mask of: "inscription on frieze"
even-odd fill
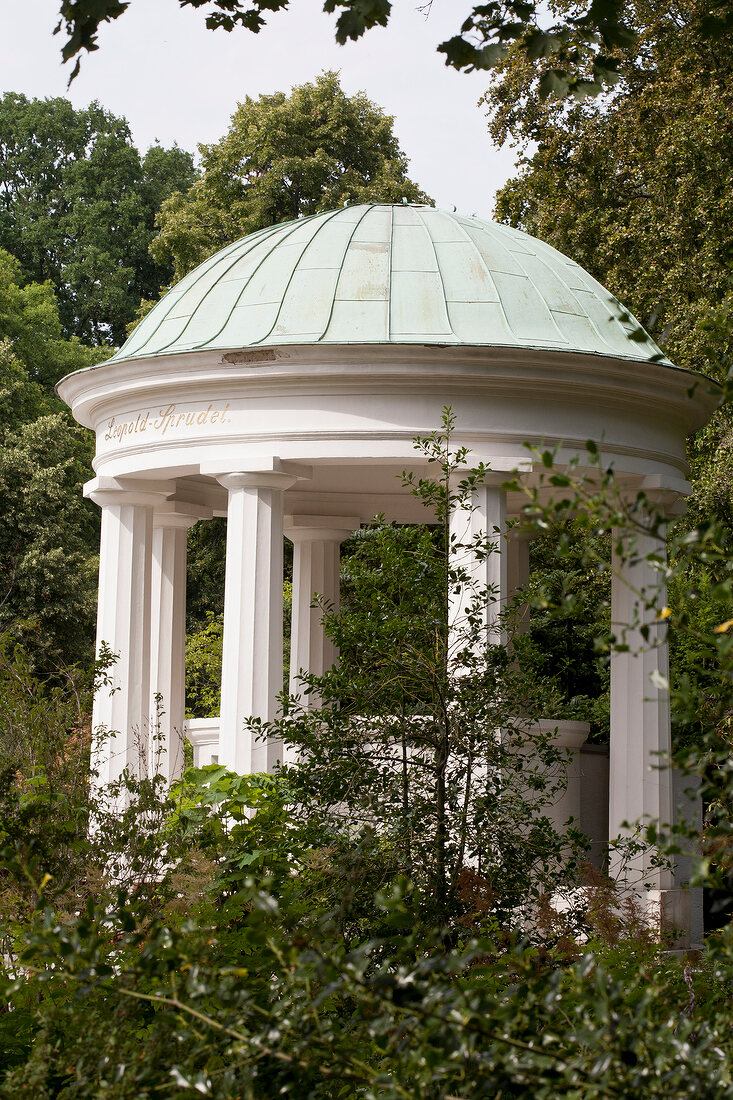
[[[214,403],[192,409],[181,411],[179,405],[173,403],[157,411],[147,410],[140,412],[134,417],[119,419],[113,417],[108,421],[103,436],[104,440],[113,444],[148,433],[164,436],[171,433],[209,426],[219,427],[231,423],[229,413],[230,401],[222,407],[216,408]]]

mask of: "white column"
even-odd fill
[[[220,475],[217,480],[228,489],[227,537],[219,762],[241,774],[270,770],[281,756],[281,744],[273,742],[253,742],[244,725],[246,718],[255,717],[268,721],[275,718],[278,694],[283,690],[282,630],[283,596],[283,491],[295,482],[296,477],[280,470],[260,472],[243,472]]]
[[[609,838],[627,834],[626,821],[632,828],[636,822],[653,820],[665,826],[673,820],[672,769],[665,764],[671,749],[669,694],[663,685],[668,679],[668,656],[665,621],[657,617],[666,604],[666,585],[663,574],[646,556],[651,554],[664,558],[666,551],[663,527],[659,537],[646,533],[636,534],[620,556],[615,549],[622,532],[613,532],[614,548],[611,605],[612,628],[618,641],[628,646],[628,651],[614,651],[611,660],[611,717],[609,791]],[[641,877],[656,890],[667,890],[672,884],[672,872],[651,867],[649,856],[644,856],[632,863],[628,876],[629,882]],[[641,634],[641,626],[648,627],[648,639]],[[617,861],[616,873],[623,871]],[[653,606],[648,609],[644,606],[648,600]]]
[[[497,621],[506,604],[507,591],[506,518],[506,493],[500,486],[506,475],[497,474],[486,479],[472,491],[464,505],[454,508],[450,522],[450,556],[452,568],[460,570],[463,578],[451,586],[449,594],[449,627],[451,659],[461,665],[459,654],[467,642],[468,616],[472,609],[479,615],[482,639],[485,644],[502,644],[505,636]]]
[[[93,730],[102,735],[92,763],[98,772],[97,785],[101,786],[119,779],[125,768],[137,776],[145,773],[149,728],[151,568],[153,508],[164,500],[163,495],[116,487],[99,488],[93,481],[86,492],[102,508],[97,629],[97,656],[105,644],[116,658],[108,671],[108,682],[100,685],[95,695],[92,720]]]
[[[315,596],[321,597],[333,611],[338,611],[340,592],[340,545],[360,524],[359,517],[341,517],[298,515],[285,517],[284,535],[294,544],[289,692],[298,697],[306,709],[315,709],[320,701],[313,695],[304,695],[299,673],[304,672],[320,676],[336,663],[338,656],[337,648],[326,635],[322,621],[324,612],[319,605],[313,606]]]
[[[506,547],[507,567],[507,599],[511,602],[517,594],[525,589],[530,577],[530,546],[534,533],[513,526],[507,533]],[[525,603],[518,611],[514,627],[514,633],[522,634],[528,631],[530,626],[529,606]]]
[[[155,510],[153,517],[151,596],[151,652],[150,656],[151,732],[149,766],[150,774],[161,774],[170,783],[182,773],[184,758],[186,605],[186,551],[187,531],[198,519],[211,517],[211,511],[185,502],[169,501]]]

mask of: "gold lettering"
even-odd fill
[[[180,428],[190,429],[196,426],[229,424],[233,421],[229,413],[231,402],[227,402],[222,409],[216,410],[210,401],[206,408],[194,408],[184,412],[177,412],[178,407],[174,402],[158,410],[158,415],[154,417],[149,410],[137,413],[134,419],[118,423],[114,416],[106,423],[106,430],[103,437],[105,441],[122,442],[128,436],[145,432],[149,428],[158,432],[162,435]]]
[[[161,409],[158,417],[153,424],[153,428],[165,432],[168,420],[170,419],[175,409],[175,404],[171,404],[165,409]]]
[[[175,417],[174,413],[176,408],[175,404],[170,404],[165,410],[161,410],[161,414],[154,426],[160,430],[163,436],[169,428],[175,423]]]

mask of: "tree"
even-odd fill
[[[55,383],[67,373],[98,361],[105,353],[84,346],[77,338],[65,339],[61,323],[58,304],[52,285],[25,282],[20,264],[14,257],[0,248],[0,340],[6,341],[13,356],[19,360],[29,379],[40,386],[49,397]],[[31,419],[19,408],[15,410],[16,421]],[[54,408],[61,408],[60,403],[56,402]]]
[[[431,201],[407,176],[407,161],[392,131],[393,120],[362,93],[349,97],[341,90],[337,73],[323,73],[314,83],[295,87],[289,97],[282,93],[246,99],[235,111],[230,129],[222,140],[210,146],[200,145],[203,173],[187,193],[178,192],[165,201],[158,219],[160,232],[152,244],[152,254],[160,264],[174,262],[176,279],[224,245],[258,229],[338,206],[346,201]]]
[[[65,99],[30,100],[18,93],[6,93],[0,100],[0,245],[19,260],[24,282],[54,283],[64,332],[94,344],[121,343],[142,298],[154,298],[171,277],[170,267],[154,263],[149,254],[155,215],[163,200],[174,191],[191,185],[195,176],[191,156],[178,148],[152,147],[143,158],[133,146],[127,123],[102,109],[97,103],[78,111]]]
[[[733,77],[732,28],[709,37],[710,6],[687,0],[671,5],[660,0],[644,0],[634,7],[640,43],[620,56],[621,82],[609,99],[570,106],[543,100],[537,83],[543,73],[516,50],[501,63],[485,102],[490,109],[490,131],[495,141],[516,140],[526,157],[522,172],[499,193],[496,216],[551,243],[586,268],[639,317],[674,363],[723,380],[733,359],[730,220],[733,215]],[[733,471],[730,442],[733,437],[730,405],[724,405],[708,427],[689,445],[694,489],[686,520],[678,521],[677,530],[691,530],[714,515],[722,521],[716,531],[733,553],[733,519],[729,502]],[[695,579],[688,575],[681,587],[696,594],[690,615],[709,625],[728,617],[712,594],[724,576],[723,563],[697,561]],[[674,677],[704,677],[707,663],[691,635],[671,631],[671,658]],[[690,737],[701,725],[688,713],[677,735]]]
[[[0,536],[0,567],[2,579],[0,627],[31,643],[35,668],[47,671],[75,662],[89,662],[91,657],[96,605],[96,550],[98,543],[98,518],[82,494],[82,484],[90,477],[90,447],[85,433],[60,411],[16,428],[0,450],[0,508],[5,519]]]
[[[69,412],[53,394],[51,385],[64,373],[92,364],[101,352],[63,337],[55,297],[49,284],[22,284],[18,262],[0,250],[0,510],[4,519],[0,531],[0,631],[12,630],[30,646],[34,668],[51,671],[63,664],[92,658],[95,593],[95,563],[98,544],[98,510],[81,496],[82,483],[91,477],[92,435],[74,423]]]
[[[490,111],[490,133],[496,142],[515,141],[529,155],[520,174],[498,194],[497,217],[546,240],[584,266],[648,325],[674,363],[721,377],[733,350],[729,320],[733,290],[730,274],[731,251],[729,226],[733,210],[733,63],[733,27],[727,35],[710,41],[705,32],[710,6],[687,0],[671,5],[663,0],[644,0],[634,8],[640,25],[640,46],[624,53],[620,65],[623,80],[610,99],[571,106],[543,101],[538,90],[538,71],[517,50],[499,66],[494,84],[484,100]]]
[[[471,563],[500,552],[495,531],[467,542],[451,523],[455,510],[472,509],[471,492],[486,473],[481,464],[456,485],[457,471],[466,468],[467,451],[451,449],[452,416],[446,409],[442,430],[420,442],[419,449],[435,476],[403,479],[436,517],[435,530],[379,526],[357,539],[348,560],[344,606],[336,616],[324,608],[326,629],[343,654],[338,666],[322,677],[304,677],[304,692],[315,694],[320,706],[303,711],[292,701],[268,733],[277,740],[297,747],[299,763],[291,779],[295,802],[307,817],[323,817],[338,849],[347,820],[350,846],[358,834],[374,852],[379,874],[405,875],[416,885],[415,919],[449,927],[486,906],[511,926],[542,892],[564,879],[577,836],[559,838],[533,791],[544,792],[550,801],[558,786],[550,771],[566,758],[549,737],[532,732],[532,720],[546,701],[545,685],[511,661],[499,626],[512,639],[517,607],[500,613],[498,593],[479,584],[471,572]],[[494,634],[488,630],[487,618],[496,621]]]
[[[633,9],[625,10],[622,0],[594,0],[546,5],[533,0],[492,0],[472,6],[458,33],[437,47],[449,64],[460,70],[491,69],[506,53],[512,42],[530,59],[550,58],[554,67],[542,85],[546,94],[596,94],[602,86],[618,79],[614,52],[619,46],[633,43]],[[81,51],[98,50],[96,39],[100,24],[118,18],[129,6],[129,0],[61,0],[58,30],[64,29],[68,37],[62,48],[63,60],[77,59],[70,80],[79,72]],[[392,7],[390,0],[324,0],[323,11],[338,14],[335,39],[340,43],[360,38],[368,28],[387,25]],[[290,0],[211,0],[206,18],[206,27],[233,30],[237,25],[257,34],[265,22],[265,14],[288,8]],[[718,34],[718,23],[727,26],[728,11],[723,5],[711,12],[709,33]],[[200,8],[207,0],[179,0],[180,7]],[[432,0],[420,9],[429,14]]]

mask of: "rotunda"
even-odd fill
[[[203,518],[227,516],[227,538],[221,714],[209,724],[211,748],[220,761],[241,772],[271,768],[279,746],[250,743],[242,731],[248,715],[272,718],[282,681],[282,534],[294,542],[293,669],[321,672],[336,658],[310,602],[314,592],[338,600],[339,542],[378,512],[398,522],[424,522],[423,508],[399,483],[403,469],[421,471],[412,440],[435,430],[447,404],[456,416],[456,441],[493,472],[476,492],[471,522],[484,531],[501,530],[521,502],[500,488],[509,470],[521,469],[530,484],[535,476],[524,443],[557,446],[560,465],[596,439],[624,485],[672,500],[686,493],[685,438],[709,417],[713,402],[703,386],[690,397],[690,374],[670,363],[619,302],[578,265],[548,245],[510,227],[421,206],[378,204],[349,206],[261,230],[221,250],[174,286],[108,361],[65,377],[57,388],[78,421],[96,432],[95,474],[85,491],[102,509],[98,640],[119,656],[112,670],[113,688],[97,693],[93,723],[111,731],[101,777],[108,780],[137,765],[140,738],[150,726],[156,694],[162,698],[166,774],[180,768],[184,709],[186,528]],[[654,667],[664,672],[664,645],[649,652],[618,654],[612,663],[609,831],[646,815],[670,821],[672,801],[670,772],[651,768],[670,742],[667,696],[649,679]],[[527,553],[520,540],[509,539],[485,566],[504,600],[527,572]],[[643,575],[614,581],[612,620],[632,622],[631,592],[645,586]]]

